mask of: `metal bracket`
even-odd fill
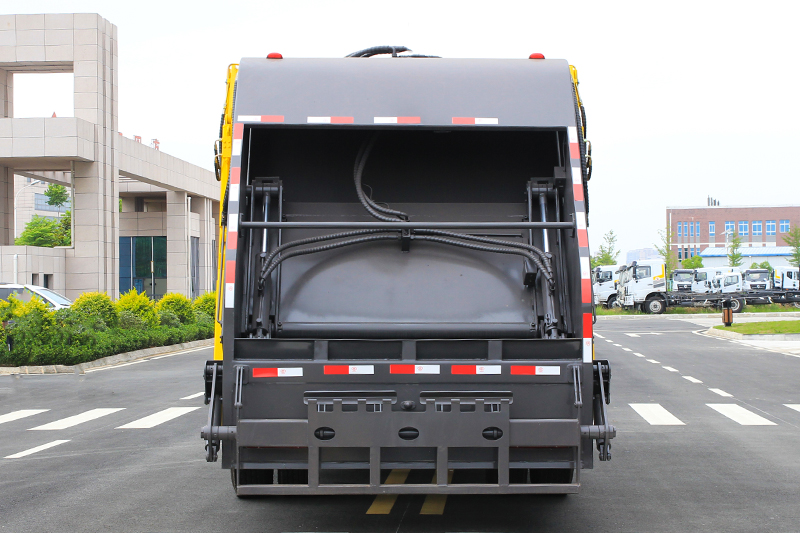
[[[215,433],[212,428],[219,425],[219,421],[221,417],[220,408],[220,395],[216,392],[219,390],[217,380],[221,381],[221,362],[211,361],[206,364],[205,376],[206,382],[206,402],[209,406],[207,425],[201,429],[201,438],[206,439],[206,458],[207,462],[216,462],[220,445],[219,436],[214,437]]]
[[[612,427],[609,423],[606,405],[610,402],[610,396],[606,397],[606,386],[610,384],[610,369],[608,361],[597,360],[594,365],[596,383],[599,387],[599,410],[595,405],[595,413],[601,415],[602,421],[602,425],[598,429],[602,431],[602,435],[598,435],[597,440],[597,445],[600,461],[607,461],[611,460],[611,447],[610,440],[616,433],[615,428],[612,435]],[[604,368],[608,375],[604,377]]]
[[[573,378],[574,392],[575,396],[574,407],[581,408],[583,404],[582,399],[581,372],[581,368],[578,364],[572,367],[573,373]]]

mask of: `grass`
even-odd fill
[[[769,304],[765,305],[747,305],[742,312],[755,313],[780,312],[800,312],[800,309],[790,304]],[[666,309],[665,314],[674,314],[678,315],[693,314],[720,314],[722,310],[712,307],[670,307]],[[645,314],[640,311],[625,310],[617,308],[613,309],[607,309],[597,305],[596,312],[598,316],[610,315],[623,316],[632,316]]]
[[[720,326],[715,326],[715,329],[730,331],[746,335],[767,334],[796,334],[800,333],[800,320],[786,321],[780,320],[778,321],[742,323],[740,324],[735,324],[730,327]]]

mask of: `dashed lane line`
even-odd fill
[[[426,496],[419,515],[441,515],[443,514],[447,499],[447,494],[430,494]],[[448,470],[447,483],[451,484],[453,476],[453,470]],[[437,475],[435,472],[431,484],[437,484]]]
[[[646,357],[643,354],[634,352],[634,355],[638,357],[642,358]]]
[[[171,407],[134,421],[116,428],[117,429],[149,429],[166,422],[193,411],[201,408],[199,407]]]
[[[646,359],[646,361],[647,361],[654,364],[662,364],[659,361],[651,359]]]
[[[398,494],[382,494],[376,496],[372,504],[365,514],[370,515],[389,515],[397,499]],[[410,469],[392,469],[384,484],[404,484],[410,472]]]
[[[776,426],[777,424],[755,413],[744,408],[737,404],[705,404],[711,408],[741,425],[756,426]]]
[[[632,350],[628,348],[625,347],[621,348],[625,351],[632,352]]]
[[[201,392],[193,394],[180,398],[180,400],[190,400],[204,395],[206,393],[204,392]]]
[[[83,413],[62,419],[29,429],[32,430],[57,430],[64,429],[105,416],[115,413],[124,409],[125,408],[99,408],[87,411]]]
[[[605,339],[605,337],[597,333],[594,333],[594,337],[595,335],[596,337],[601,339]]]
[[[681,376],[685,379],[693,383],[703,383],[702,381],[691,376]]]
[[[14,454],[5,457],[5,459],[15,459],[24,457],[59,445],[70,441],[68,440],[56,440],[49,443],[45,444]]]
[[[613,340],[608,339],[604,339],[606,342],[613,343]]]
[[[676,417],[659,404],[635,404],[629,404],[635,411],[651,425],[684,425],[686,424]]]
[[[663,366],[661,367],[671,372],[679,372],[678,370],[672,367],[668,366]]]
[[[709,388],[710,391],[723,397],[732,397],[734,396],[730,394],[723,390],[716,388]]]
[[[28,417],[34,415],[49,411],[49,409],[25,409],[11,412],[4,415],[0,415],[0,424],[10,422]]]

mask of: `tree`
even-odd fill
[[[672,233],[670,225],[668,223],[664,230],[659,231],[659,243],[653,245],[654,247],[662,258],[665,264],[666,270],[666,275],[667,279],[671,279],[671,273],[677,266],[678,262],[676,254],[672,249]]]
[[[788,260],[790,264],[796,267],[800,266],[800,227],[793,225],[788,233],[784,237],[785,242],[792,250]]]
[[[696,255],[695,256],[682,260],[681,264],[684,269],[690,269],[703,268],[702,256]]]
[[[47,204],[53,206],[60,208],[69,201],[69,194],[67,190],[64,186],[50,183],[44,193],[47,198]]]
[[[764,261],[760,263],[753,262],[750,267],[750,269],[764,269],[768,270],[772,273],[773,268],[769,262],[768,261]]]
[[[22,245],[44,247],[52,247],[65,245],[61,227],[60,220],[55,220],[37,215],[33,215],[32,219],[28,222],[20,237],[15,240],[15,245]]]
[[[734,267],[738,267],[743,264],[743,260],[742,255],[740,251],[742,241],[738,234],[739,233],[734,233],[731,242],[728,252],[729,266]]]
[[[591,268],[593,269],[598,266],[605,265],[616,265],[620,252],[615,249],[617,238],[613,230],[611,230],[603,236],[603,243],[599,246],[597,254],[590,258]]]

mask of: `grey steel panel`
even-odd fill
[[[291,420],[273,419],[271,420],[240,420],[237,427],[237,445],[245,447],[259,447],[263,446],[280,447],[308,446],[308,420]]]
[[[510,420],[510,446],[537,446],[542,447],[577,446],[581,439],[580,424],[577,419],[559,420],[535,420],[514,419]]]
[[[518,485],[464,484],[441,486],[429,484],[417,485],[407,484],[370,486],[366,485],[320,485],[310,487],[306,485],[240,485],[237,489],[237,495],[264,495],[268,494],[285,495],[340,495],[347,494],[354,495],[377,494],[462,494],[466,495],[483,494],[570,494],[579,493],[580,483],[566,484]]]

